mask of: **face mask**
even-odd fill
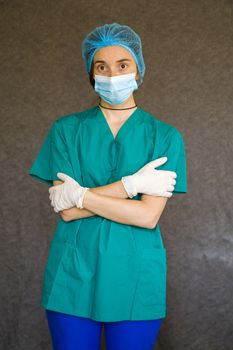
[[[95,90],[101,98],[110,104],[115,105],[120,104],[127,100],[134,90],[135,91],[138,87],[135,77],[137,73],[130,73],[128,74],[119,75],[111,77],[98,75],[94,75],[95,83]]]

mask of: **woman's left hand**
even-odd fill
[[[83,208],[83,204],[82,206],[84,196],[86,192],[89,188],[87,187],[83,187],[75,180],[71,177],[63,173],[57,173],[57,177],[63,181],[64,181],[62,184],[50,187],[48,191],[49,191],[49,198],[51,201],[51,206],[54,207],[54,212],[58,212],[65,209],[70,209],[70,208],[75,206],[79,208]]]

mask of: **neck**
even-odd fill
[[[110,104],[104,100],[100,98],[100,104],[104,107],[109,108],[109,110],[122,110],[128,108],[130,108],[136,105],[133,95],[131,95],[126,101],[120,104],[114,105]]]
[[[115,121],[115,120],[119,121],[119,120],[123,121],[128,117],[135,111],[137,107],[133,108],[130,108],[131,107],[136,106],[135,99],[134,101],[133,95],[131,95],[128,100],[121,104],[116,105],[112,105],[108,103],[104,100],[100,98],[100,99],[99,103],[106,108],[102,108],[100,105],[100,107],[103,113],[109,121],[110,120]],[[105,109],[107,108],[112,108],[110,109]],[[129,108],[131,109],[126,109],[124,108]]]

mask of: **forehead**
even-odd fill
[[[94,56],[93,62],[96,63],[97,60],[106,62],[106,63],[114,61],[119,61],[125,59],[132,61],[134,61],[134,59],[130,52],[125,48],[120,46],[107,46],[98,50]]]

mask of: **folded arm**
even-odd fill
[[[115,182],[107,185],[91,188],[90,187],[89,191],[102,195],[106,196],[110,196],[118,198],[128,198],[128,195],[121,181],[117,181]],[[96,215],[96,213],[95,213],[90,210],[84,208],[82,209],[75,207],[69,209],[65,209],[59,212],[64,221],[69,221],[77,219],[84,218]],[[56,180],[52,182],[54,186],[57,185],[62,184],[62,181]]]
[[[155,227],[158,222],[166,204],[168,198],[166,197],[153,196],[144,194],[141,196],[141,200],[136,200],[128,199],[128,196],[121,181],[119,181],[103,186],[90,189],[85,195],[83,205],[86,208],[80,209],[75,207],[61,211],[60,213],[64,221],[69,221],[90,216],[97,215],[104,217],[111,220],[125,224],[149,228],[151,229]],[[59,181],[54,181],[54,185],[62,183]]]
[[[136,200],[124,199],[112,197],[104,196],[91,192],[87,191],[84,198],[83,202],[83,206],[101,216],[106,218],[120,223],[152,229],[156,226],[164,208],[168,197],[159,197],[147,195],[143,195],[142,200]]]

